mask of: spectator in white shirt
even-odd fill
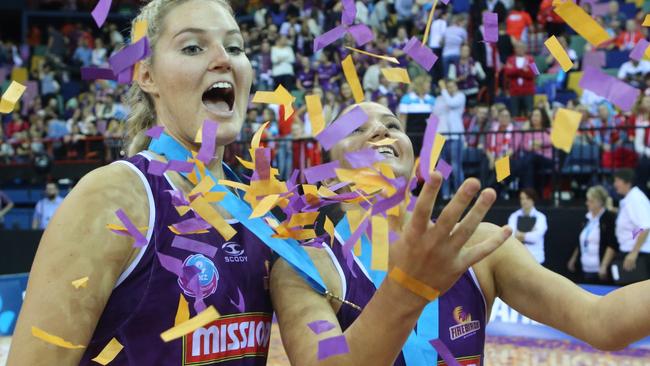
[[[280,36],[277,41],[275,46],[271,50],[272,74],[275,83],[274,87],[277,88],[277,86],[282,85],[288,90],[293,90],[294,88],[295,81],[293,64],[295,63],[295,55],[293,49],[289,46],[287,37],[283,36]]]
[[[455,15],[452,19],[452,25],[447,28],[444,34],[442,57],[443,65],[443,75],[448,75],[449,69],[449,65],[456,62],[460,59],[461,47],[468,39],[468,35],[466,30],[467,24],[465,17],[462,15]]]
[[[567,266],[570,272],[576,272],[579,263],[582,270],[584,282],[596,283],[608,281],[610,265],[619,247],[615,234],[615,226],[616,214],[606,208],[607,201],[611,198],[605,188],[599,185],[589,188],[586,195],[586,204],[588,211],[579,236],[579,243],[569,261]]]
[[[642,86],[644,75],[650,73],[650,61],[643,60],[639,61],[632,59],[622,64],[618,72],[618,78],[625,81],[629,83],[634,87],[638,87]]]
[[[650,195],[650,187],[648,187],[648,183],[650,180],[650,96],[646,95],[641,100],[636,111],[636,129],[634,145],[638,156],[637,169],[637,183],[640,188],[646,195]]]
[[[429,47],[433,50],[434,53],[439,59],[442,58],[443,40],[448,24],[449,13],[440,8],[435,10],[434,16],[435,20],[432,22],[428,42]],[[435,63],[432,70],[432,74],[434,82],[443,78],[443,67],[441,61]]]
[[[533,256],[537,262],[541,264],[545,261],[544,242],[544,237],[547,230],[547,219],[545,215],[537,210],[534,205],[537,198],[537,194],[533,188],[526,188],[521,191],[519,196],[521,208],[510,215],[508,220],[508,224],[513,230],[513,236],[523,243]]]
[[[45,230],[51,219],[54,215],[57,209],[63,201],[63,198],[58,196],[59,192],[56,183],[48,183],[46,186],[45,197],[37,202],[32,223],[32,229],[37,230]]]
[[[633,185],[634,179],[634,170],[625,168],[618,170],[614,175],[614,186],[618,194],[625,197],[619,203],[619,207],[618,216],[616,222],[616,236],[619,242],[621,252],[626,256],[623,265],[623,269],[627,271],[631,271],[635,269],[638,262],[643,261],[650,266],[650,237],[648,233],[650,230],[650,201],[641,190]]]
[[[465,94],[460,91],[455,80],[448,80],[445,84],[445,80],[440,80],[439,85],[441,92],[440,97],[436,100],[441,104],[440,117],[440,124],[437,131],[446,135],[446,143],[444,144],[441,156],[446,162],[452,166],[452,172],[448,179],[445,180],[442,187],[443,199],[447,200],[451,197],[451,193],[456,191],[460,186],[464,180],[463,167],[462,167],[464,144],[464,135],[463,113],[465,109],[466,99]]]

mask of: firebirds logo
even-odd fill
[[[218,285],[219,275],[217,268],[210,259],[201,254],[195,254],[186,258],[182,265],[185,267],[196,267],[199,271],[198,276],[201,293],[204,298],[213,294],[216,290]],[[178,279],[179,285],[186,295],[193,297],[196,297],[195,289],[190,286],[189,279],[179,278]]]
[[[480,328],[480,322],[476,320],[472,320],[471,314],[464,314],[462,306],[458,306],[454,308],[453,315],[455,322],[458,324],[449,328],[450,336],[450,340],[455,340],[462,337],[476,333]]]
[[[246,313],[229,316],[224,316],[206,325],[183,337],[183,365],[191,365],[198,366],[248,357],[265,357],[268,353],[271,328],[272,315],[267,313]]]

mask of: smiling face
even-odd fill
[[[167,132],[182,142],[192,145],[197,131],[207,118],[218,122],[217,145],[225,145],[234,141],[242,126],[246,111],[253,75],[251,65],[244,51],[244,42],[237,23],[226,7],[216,1],[204,0],[191,0],[172,8],[163,19],[160,36],[154,46],[151,62],[143,66],[137,82],[143,90],[151,96],[154,102],[158,123],[164,125]]]
[[[355,106],[359,105],[368,116],[368,120],[360,127],[352,133],[338,142],[331,150],[330,153],[332,160],[339,160],[342,166],[349,168],[350,167],[345,158],[345,153],[352,152],[368,148],[376,149],[386,159],[381,162],[388,164],[393,170],[396,176],[401,176],[408,177],[411,173],[414,163],[414,156],[412,144],[408,136],[406,135],[404,127],[400,121],[388,108],[377,103],[369,102],[366,102],[351,106],[345,109],[342,114],[349,111]],[[392,138],[398,140],[390,145],[380,147],[369,144],[386,138]]]

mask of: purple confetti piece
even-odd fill
[[[163,162],[156,160],[151,160],[148,167],[147,172],[150,174],[157,176],[162,176],[167,169],[168,165],[168,163]]]
[[[217,252],[217,248],[208,244],[177,235],[173,239],[171,247],[182,249],[195,253],[203,254],[211,258],[213,258]]]
[[[613,103],[624,111],[629,113],[640,94],[640,90],[635,88],[620,80],[603,72],[599,69],[589,65],[584,66],[584,72],[579,84],[581,88],[589,90]]]
[[[418,64],[428,71],[430,71],[433,66],[438,58],[431,49],[426,46],[422,45],[416,37],[412,37],[408,42],[403,49],[403,51],[416,61]]]
[[[363,24],[358,24],[352,26],[348,28],[347,32],[354,38],[355,42],[358,47],[362,46],[370,42],[374,39],[374,35],[372,29],[367,26]]]
[[[322,360],[332,356],[349,353],[349,349],[344,335],[332,337],[318,341],[318,360]]]
[[[340,182],[328,187],[327,188],[332,191],[335,192],[340,189],[347,186],[353,184],[350,182]]]
[[[323,164],[311,167],[304,170],[303,173],[308,184],[315,184],[331,178],[337,177],[336,176],[335,168],[336,169],[340,167],[340,163],[337,159],[328,163]]]
[[[97,25],[100,29],[103,26],[110,10],[112,0],[99,0],[95,7],[92,11],[91,14]]]
[[[439,121],[437,117],[432,113],[427,120],[427,124],[420,154],[420,162],[419,169],[421,177],[428,183],[430,179],[431,163],[431,154],[435,140],[435,136],[437,132]]]
[[[135,239],[133,246],[137,248],[143,247],[147,244],[147,240],[144,235],[138,231],[137,227],[135,226],[122,209],[118,209],[115,213],[117,217],[118,217],[125,227],[130,235]]]
[[[174,229],[178,231],[180,234],[184,234],[208,229],[212,226],[210,224],[201,218],[195,217],[180,222],[173,225]]]
[[[109,63],[114,73],[118,74],[134,65],[139,61],[147,57],[149,45],[147,37],[143,37],[138,41],[127,46],[109,58]]]
[[[157,256],[162,267],[168,271],[174,274],[179,278],[183,276],[183,261],[180,260],[174,257],[169,256],[156,251]]]
[[[632,239],[635,240],[637,236],[646,230],[647,229],[638,228],[640,229],[637,229],[633,230],[632,235]]]
[[[354,246],[368,227],[370,222],[369,218],[365,218],[359,225],[359,226],[344,243],[342,248],[344,253],[348,253],[351,255]]]
[[[531,62],[529,65],[534,74],[538,76],[539,74],[540,76],[540,72],[535,62]]]
[[[90,81],[97,80],[118,80],[112,69],[108,68],[88,67],[81,67],[81,76],[82,80]]]
[[[151,128],[146,131],[145,135],[150,137],[157,140],[164,131],[164,126],[158,125]]]
[[[484,40],[487,42],[494,43],[498,41],[498,17],[497,13],[491,12],[483,12]]]
[[[382,214],[395,206],[399,205],[405,198],[406,186],[404,185],[393,195],[385,199],[379,201],[374,204],[372,208],[372,215]]]
[[[389,243],[392,243],[399,239],[400,235],[397,233],[391,230],[389,230]]]
[[[629,56],[632,59],[637,61],[641,61],[643,59],[645,52],[650,44],[646,39],[641,39],[635,46],[631,52]]]
[[[461,366],[453,355],[445,344],[439,339],[435,339],[428,342],[437,350],[439,356],[443,359],[447,366]]]
[[[194,168],[194,163],[189,162],[185,161],[175,160],[171,160],[168,162],[168,166],[167,170],[175,171],[181,173],[190,173]]]
[[[239,288],[237,288],[238,296],[238,302],[236,303],[231,299],[229,299],[232,305],[233,305],[237,308],[240,313],[244,313],[246,308],[244,298]]]
[[[347,113],[341,116],[315,137],[321,144],[324,149],[327,150],[331,149],[335,144],[347,136],[367,121],[368,117],[361,107],[357,106]]]
[[[133,68],[127,68],[119,72],[117,76],[117,80],[118,84],[130,84],[133,78]]]
[[[355,20],[357,11],[355,3],[355,0],[342,0],[343,9],[341,21],[344,25],[348,26],[353,24]]]
[[[314,47],[313,51],[316,52],[335,42],[344,36],[346,32],[345,26],[340,25],[319,36],[314,39]]]
[[[448,179],[452,171],[452,166],[442,159],[439,159],[438,163],[436,167],[436,171],[440,172],[444,179]]]
[[[360,168],[369,167],[373,164],[380,161],[385,160],[385,157],[381,154],[375,149],[371,148],[367,148],[356,151],[345,153],[345,157],[351,167],[356,168]]]
[[[207,165],[210,163],[215,156],[216,146],[216,138],[218,127],[218,123],[211,120],[207,119],[203,122],[202,133],[202,143],[196,158],[201,161]]]
[[[169,193],[171,197],[173,206],[186,206],[190,204],[190,203],[185,197],[183,192],[179,190],[166,190],[165,192]]]
[[[308,327],[317,335],[328,331],[335,328],[335,324],[332,323],[326,320],[317,320],[307,324]]]

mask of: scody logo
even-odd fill
[[[239,243],[233,242],[227,242],[222,245],[222,249],[226,255],[224,257],[225,262],[247,262],[248,260],[247,256],[245,255],[245,251]]]

